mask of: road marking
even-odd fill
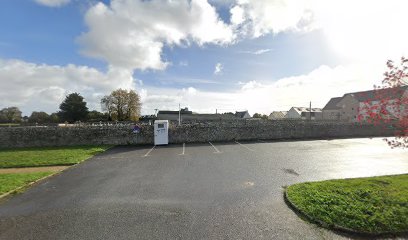
[[[222,153],[210,142],[208,143],[214,148],[216,152],[213,153]]]
[[[258,141],[264,143],[268,143],[266,141],[260,140],[258,138]]]
[[[149,155],[156,146],[154,146],[144,155],[142,156],[145,157],[149,156]]]
[[[178,155],[185,155],[185,143],[183,143],[183,146],[182,153]]]
[[[237,141],[235,141],[236,143],[245,148],[249,150],[250,151],[256,151],[242,144]]]

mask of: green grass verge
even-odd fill
[[[0,174],[0,195],[21,187],[22,187],[32,182],[42,178],[49,175],[53,173],[54,172],[38,172],[34,173],[16,173],[4,174]]]
[[[319,182],[301,183],[290,186],[286,189],[287,199],[302,213],[309,217],[311,221],[321,222],[330,227],[351,229],[358,232],[362,232],[372,234],[408,232],[408,174],[402,175],[364,178],[353,179],[333,180]]]
[[[64,165],[70,165],[78,163],[83,161],[95,155],[104,151],[111,146],[69,146],[67,147],[52,147],[30,148],[8,149],[0,149],[0,168],[25,167],[49,166]]]
[[[7,126],[20,126],[20,124],[18,123],[0,123],[0,127]]]

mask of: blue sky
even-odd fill
[[[54,0],[4,0],[0,9],[0,108],[17,105],[27,116],[33,111],[43,110],[50,113],[58,110],[59,104],[67,93],[79,92],[86,98],[89,108],[100,110],[99,98],[117,88],[135,89],[141,96],[143,103],[142,114],[150,114],[156,109],[176,109],[179,103],[197,112],[215,112],[215,108],[227,111],[246,110],[268,114],[275,110],[287,110],[292,106],[306,106],[311,100],[315,107],[322,107],[332,97],[340,96],[347,92],[371,89],[373,84],[379,83],[387,59],[399,58],[407,52],[407,34],[401,20],[404,16],[405,1],[364,1],[360,4],[355,4],[351,1],[334,1],[330,4],[317,0],[300,2],[288,0],[283,1],[213,0],[172,1],[162,0],[143,1],[109,0],[104,1]],[[391,8],[394,14],[388,17]]]

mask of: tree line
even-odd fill
[[[103,113],[95,110],[90,111],[84,98],[78,93],[74,93],[68,94],[59,106],[59,111],[51,114],[49,114],[43,111],[33,111],[30,116],[22,116],[22,113],[18,107],[7,107],[0,110],[0,123],[19,123],[23,122],[36,123],[52,123],[67,122],[71,123],[81,121],[97,122],[102,121],[137,121],[140,116],[141,104],[139,95],[134,90],[128,90],[118,89],[113,91],[108,95],[104,96],[100,101]]]

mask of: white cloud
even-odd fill
[[[60,7],[69,3],[72,0],[33,0],[37,3],[41,5],[43,5],[49,7]]]
[[[201,45],[209,43],[218,44],[227,44],[232,42],[235,37],[232,30],[220,19],[214,7],[204,0],[195,0],[189,1],[185,0],[175,1],[166,0],[152,1],[136,1],[112,0],[109,6],[99,2],[88,10],[85,17],[85,22],[89,29],[79,37],[78,41],[82,47],[82,54],[106,61],[109,65],[131,69],[154,69],[163,70],[169,63],[162,59],[162,51],[164,46],[183,45],[193,42]]]
[[[260,49],[252,51],[240,51],[240,53],[245,53],[249,54],[258,55],[264,54],[272,51],[272,49],[268,48],[266,49]]]
[[[248,90],[252,89],[259,88],[263,87],[263,85],[254,80],[253,80],[251,81],[250,81],[246,83],[244,83],[240,82],[239,85],[243,85],[241,89],[244,90]]]
[[[306,106],[310,100],[313,106],[322,108],[330,98],[340,96],[348,92],[371,89],[373,84],[380,82],[383,65],[375,67],[364,65],[355,65],[332,67],[322,66],[307,74],[286,78],[273,82],[264,81],[257,79],[242,84],[241,88],[234,91],[223,91],[219,92],[205,91],[192,87],[178,89],[174,88],[160,88],[148,86],[135,85],[139,80],[133,78],[131,71],[125,69],[111,68],[105,73],[89,67],[72,65],[62,66],[53,66],[42,64],[35,64],[17,60],[0,60],[0,89],[4,90],[0,92],[0,108],[11,106],[19,106],[25,114],[29,114],[33,111],[43,110],[49,112],[56,111],[67,93],[78,92],[87,100],[89,109],[100,109],[100,100],[102,96],[119,87],[127,89],[137,89],[140,94],[143,105],[142,114],[153,114],[155,109],[177,109],[179,103],[197,112],[215,112],[216,107],[220,111],[231,111],[247,109],[252,113],[256,112],[269,113],[274,110],[287,110],[292,106]]]
[[[231,17],[231,22],[240,33],[240,35],[254,37],[256,38],[269,33],[277,33],[292,30],[301,30],[308,29],[312,21],[312,16],[307,4],[310,1],[286,0],[267,1],[251,0],[237,0],[236,5],[230,9]]]
[[[183,67],[187,67],[189,65],[188,61],[180,61],[179,64],[179,66]]]
[[[384,62],[390,58],[398,58],[404,55],[408,54],[408,33],[405,29],[406,15],[406,9],[408,9],[408,2],[403,0],[375,1],[364,0],[356,1],[349,0],[335,1],[319,1],[315,0],[313,9],[316,26],[322,28],[331,46],[339,56],[345,57],[349,61],[371,62],[377,60]]]
[[[91,109],[100,109],[100,97],[117,88],[135,89],[135,80],[132,76],[132,72],[125,69],[115,68],[111,68],[105,73],[101,72],[96,69],[84,66],[79,66],[70,64],[65,66],[54,66],[42,64],[36,64],[18,60],[4,60],[0,59],[0,90],[0,100],[0,108],[11,106],[19,106],[24,112],[24,114],[29,114],[33,111],[43,110],[49,112],[56,111],[67,93],[79,92],[86,100]]]
[[[220,63],[216,63],[214,71],[215,76],[216,75],[220,75],[222,73],[223,69],[223,65]]]
[[[383,65],[378,66],[374,69],[369,66],[363,65],[353,65],[330,67],[323,65],[307,74],[280,79],[274,82],[270,82],[259,80],[252,80],[248,82],[240,84],[241,88],[233,91],[224,91],[220,92],[204,91],[195,88],[187,89],[163,88],[144,88],[145,97],[143,104],[145,113],[154,113],[153,109],[157,108],[163,110],[177,110],[179,102],[183,106],[188,106],[192,111],[204,113],[208,113],[215,112],[215,109],[219,109],[219,112],[223,112],[247,109],[252,114],[256,112],[267,114],[275,110],[288,110],[293,106],[308,106],[311,100],[314,107],[323,107],[333,97],[343,96],[345,93],[372,89],[373,85],[381,82],[381,74],[384,70]]]
[[[237,0],[236,4],[230,9],[232,27],[241,38],[249,37],[256,38],[272,33],[276,34],[281,32],[300,31],[306,32],[315,29],[322,29],[329,44],[337,55],[351,62],[370,62],[378,60],[383,62],[390,58],[397,58],[408,53],[408,31],[404,31],[406,19],[406,9],[408,9],[408,1],[402,0],[377,1],[365,0],[356,1],[350,0],[335,0],[331,1],[321,0],[276,0],[272,1],[246,0]]]

